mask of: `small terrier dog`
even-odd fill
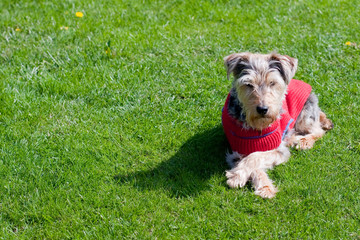
[[[322,137],[326,131],[333,128],[333,124],[320,109],[318,105],[318,99],[312,91],[311,86],[301,81],[292,79],[297,69],[297,59],[288,56],[275,53],[268,54],[234,53],[224,58],[228,79],[231,73],[235,78],[223,109],[222,118],[223,128],[232,149],[232,154],[228,153],[226,159],[231,169],[226,171],[227,183],[231,188],[243,187],[248,180],[252,181],[255,193],[263,198],[273,198],[278,191],[267,175],[266,170],[287,161],[290,156],[289,147],[295,147],[299,149],[308,149],[312,148],[316,140]]]

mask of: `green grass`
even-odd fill
[[[2,0],[0,4],[0,239],[43,239],[116,239],[224,239],[228,238],[255,239],[360,239],[360,128],[360,93],[360,10],[358,1],[215,1],[152,1],[124,0],[18,1]],[[254,195],[251,185],[235,190],[227,188],[224,172],[227,168],[224,157],[228,147],[221,125],[221,109],[231,85],[227,79],[222,58],[230,53],[245,51],[268,53],[275,50],[299,59],[299,69],[295,77],[310,83],[319,97],[321,107],[335,123],[335,127],[309,151],[293,151],[290,161],[268,172],[280,191],[274,200],[264,200]],[[75,16],[77,10],[85,14],[81,19]],[[352,46],[344,45],[348,41],[358,45]]]

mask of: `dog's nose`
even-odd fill
[[[257,108],[256,109],[259,114],[264,115],[268,112],[268,107],[266,106],[257,106]]]

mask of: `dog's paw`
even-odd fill
[[[314,146],[315,140],[314,138],[310,137],[305,137],[300,139],[298,144],[296,146],[297,149],[304,150],[310,149]]]
[[[334,125],[331,120],[327,119],[325,119],[322,123],[321,121],[321,126],[323,130],[328,131],[332,129],[333,129]]]
[[[243,170],[238,170],[234,171],[230,170],[231,171],[226,171],[226,177],[228,178],[227,183],[231,188],[237,188],[245,186],[245,185],[249,178],[249,174],[245,173],[247,172]]]
[[[257,195],[258,195],[263,198],[270,198],[268,199],[275,197],[276,193],[277,193],[277,189],[273,186],[265,186],[261,188],[256,190],[255,193]]]
[[[334,125],[331,120],[326,117],[325,113],[321,112],[320,113],[320,121],[322,129],[326,131],[333,129]]]

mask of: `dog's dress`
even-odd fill
[[[239,154],[246,155],[258,151],[266,151],[274,149],[278,147],[287,132],[294,127],[296,120],[302,109],[311,92],[311,86],[308,84],[298,80],[292,79],[287,88],[287,93],[282,105],[283,111],[279,119],[273,123],[267,128],[260,131],[250,128],[246,129],[242,127],[242,123],[230,116],[228,112],[228,107],[230,96],[229,94],[225,103],[222,114],[222,122],[224,130],[233,152],[238,152]]]

